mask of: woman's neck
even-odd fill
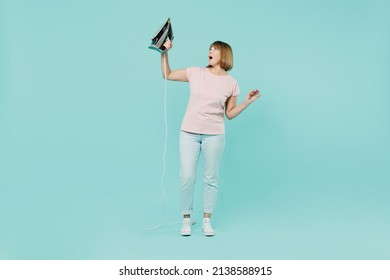
[[[222,76],[227,74],[227,72],[222,68],[218,65],[214,66],[210,66],[208,67],[210,72],[214,74],[214,75],[218,75]]]

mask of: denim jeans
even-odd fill
[[[180,180],[181,184],[180,191],[180,210],[183,215],[191,214],[193,210],[194,187],[196,182],[197,167],[200,154],[202,153],[204,162],[203,183],[203,213],[213,213],[217,199],[218,185],[218,175],[222,156],[225,144],[225,135],[223,134],[214,135],[204,134],[198,134],[180,131]]]

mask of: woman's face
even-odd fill
[[[213,46],[211,46],[209,50],[208,59],[208,65],[214,67],[217,65],[219,65],[221,60],[221,55],[220,50],[216,48]]]

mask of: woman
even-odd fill
[[[227,73],[233,66],[233,55],[231,47],[226,43],[219,41],[212,43],[209,49],[207,67],[194,67],[177,70],[171,70],[168,59],[168,51],[173,47],[172,42],[168,40],[164,44],[166,50],[161,56],[161,65],[163,77],[168,80],[190,82],[190,99],[182,122],[180,134],[180,179],[181,183],[180,194],[180,208],[183,215],[183,222],[180,235],[187,236],[191,235],[191,223],[190,216],[193,210],[193,199],[197,165],[201,151],[204,159],[204,178],[203,211],[204,215],[202,227],[203,233],[207,236],[214,236],[214,231],[210,222],[211,215],[215,208],[218,186],[218,173],[225,143],[224,112],[229,121],[238,115],[260,96],[259,90],[251,90],[241,104],[237,105],[237,96],[239,92],[239,87],[235,79]]]

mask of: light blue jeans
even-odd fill
[[[217,201],[218,183],[218,177],[221,160],[225,144],[225,135],[223,134],[214,135],[204,134],[197,134],[181,131],[180,132],[180,179],[181,183],[180,192],[180,210],[183,215],[191,214],[193,210],[194,187],[196,182],[197,167],[200,154],[202,153],[204,162],[203,185],[203,213],[213,213]]]

